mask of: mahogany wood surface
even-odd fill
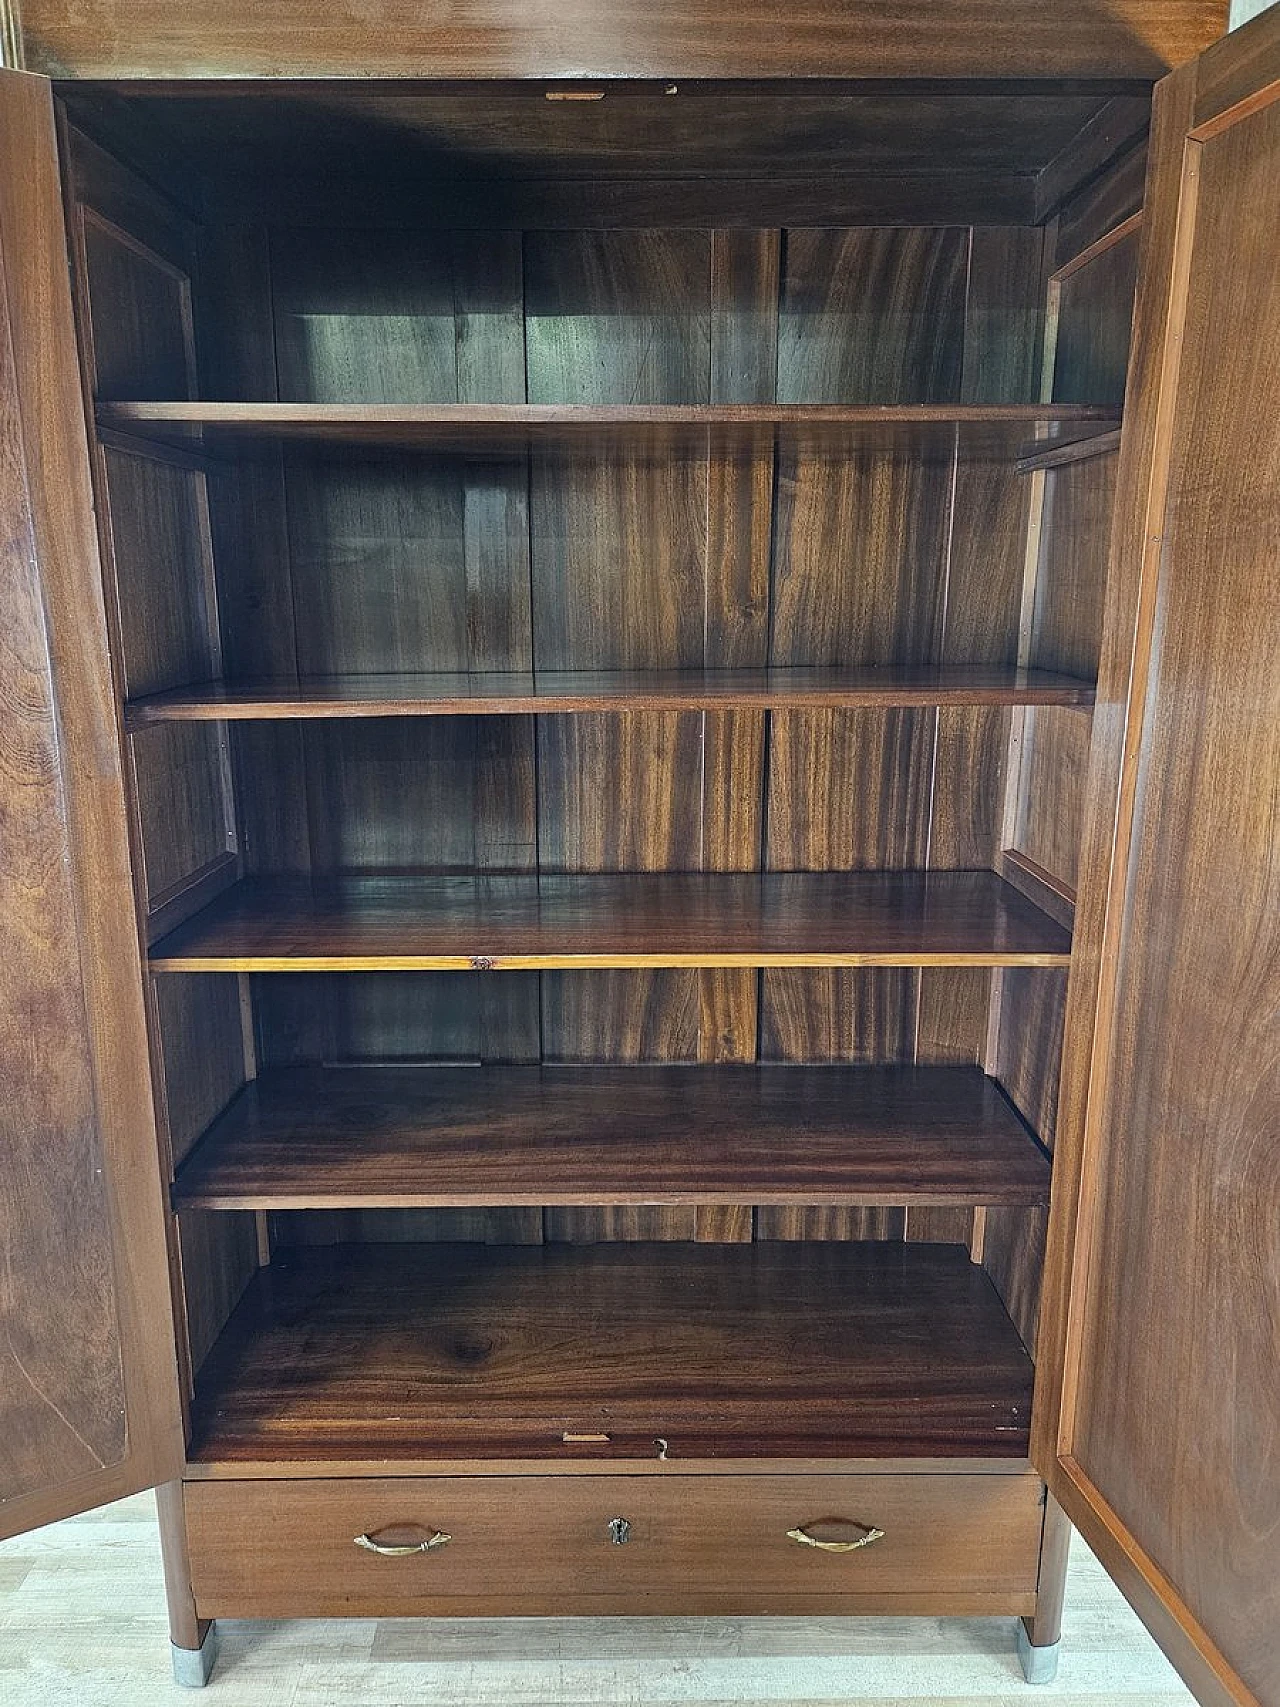
[[[1070,934],[992,872],[741,873],[737,874],[613,873],[597,876],[388,876],[318,881],[246,878],[154,946],[149,961],[155,971],[384,970],[675,965],[1066,965],[1070,952]]]
[[[1041,1485],[1034,1476],[776,1474],[691,1476],[676,1469],[664,1476],[401,1477],[187,1483],[182,1492],[194,1550],[196,1602],[207,1616],[412,1615],[476,1612],[486,1604],[518,1612],[582,1612],[588,1602],[639,1613],[748,1610],[868,1610],[883,1596],[891,1612],[977,1597],[983,1609],[1015,1612],[1035,1583]],[[449,1543],[409,1558],[382,1559],[352,1544],[355,1535],[412,1542],[444,1532]],[[881,1538],[843,1555],[800,1545],[787,1533],[803,1525],[819,1538],[856,1539],[874,1525]],[[609,1523],[618,1516],[628,1524],[624,1543],[614,1542]]]
[[[1091,684],[1079,677],[1013,667],[915,664],[847,669],[787,668],[647,671],[429,672],[201,682],[132,700],[126,709],[126,724],[133,729],[173,721],[220,721],[238,719],[478,715],[640,710],[683,711],[740,707],[746,709],[855,708],[864,706],[1049,704],[1088,707],[1092,697]]]
[[[100,0],[93,7],[64,0],[23,0],[22,37],[29,67],[62,77],[218,78],[261,77],[616,79],[771,78],[1152,79],[1204,49],[1225,28],[1225,8],[1215,0],[1114,0],[1104,8],[1078,0],[1065,0],[1049,14],[1037,0],[1004,0],[997,8],[977,0],[937,0],[927,10],[888,14],[869,0],[824,0],[793,19],[763,5],[731,6],[724,0],[657,0],[639,13],[604,11],[588,0],[482,0],[462,14],[426,14],[404,0],[383,0],[357,13],[318,14],[311,0],[279,0],[268,12],[248,3],[193,7],[176,18],[165,0]]]
[[[993,1082],[975,1068],[656,1066],[619,1068],[440,1067],[303,1069],[260,1076],[216,1120],[177,1178],[175,1199],[189,1208],[297,1208],[384,1205],[748,1202],[943,1204],[1047,1201],[1049,1165]]]
[[[1018,1455],[1026,1449],[1032,1365],[986,1276],[959,1246],[830,1243],[769,1245],[703,1244],[348,1246],[282,1253],[255,1280],[198,1377],[192,1456],[199,1460],[421,1456],[427,1444],[442,1457],[656,1456],[664,1439],[667,1458],[725,1456]],[[601,1433],[609,1441],[585,1446],[563,1436]]]

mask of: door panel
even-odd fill
[[[1042,1364],[1066,1350],[1061,1414],[1037,1419],[1035,1454],[1059,1500],[1094,1543],[1203,1701],[1280,1704],[1280,785],[1280,75],[1280,12],[1271,12],[1175,75],[1158,91],[1135,360],[1130,378],[1085,859],[1094,900],[1076,941],[1062,1100],[1072,1154],[1055,1189],[1050,1277],[1073,1273],[1040,1343]]]
[[[182,1459],[167,1254],[142,1004],[142,989],[116,724],[76,358],[50,88],[43,79],[0,71],[0,943],[0,1536],[169,1479]]]

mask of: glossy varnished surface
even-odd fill
[[[213,1126],[176,1181],[175,1198],[188,1207],[306,1207],[598,1203],[1033,1203],[1047,1200],[1049,1165],[994,1084],[976,1068],[660,1066],[619,1068],[438,1067],[305,1069],[267,1074],[249,1086]]]
[[[1032,1372],[1029,1359],[986,1276],[961,1246],[844,1244],[704,1245],[678,1243],[570,1246],[343,1246],[279,1256],[252,1284],[198,1378],[193,1457],[202,1460],[419,1456],[655,1457],[665,1439],[668,1458],[734,1456],[1021,1455],[1026,1449]],[[564,1434],[608,1434],[605,1444],[564,1443]]]
[[[584,876],[495,876],[371,877],[336,880],[246,879],[152,947],[150,962],[155,971],[495,969],[557,967],[1067,964],[1069,933],[991,872],[734,873],[612,873]]]
[[[162,722],[238,719],[368,717],[466,714],[503,715],[603,710],[804,709],[950,704],[959,705],[1049,704],[1086,707],[1092,700],[1092,684],[1078,677],[1015,667],[913,664],[852,669],[780,668],[705,670],[390,673],[198,683],[132,701],[126,712],[127,725],[136,728]]]

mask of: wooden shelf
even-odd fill
[[[126,706],[126,727],[135,729],[163,722],[406,716],[505,715],[607,711],[693,711],[738,708],[805,709],[945,705],[1024,705],[1091,706],[1094,684],[1056,672],[996,666],[888,665],[855,669],[799,668],[646,671],[370,674],[199,683],[144,697]]]
[[[750,404],[698,405],[377,404],[108,401],[97,404],[99,426],[229,455],[253,440],[298,441],[336,446],[397,447],[452,454],[522,455],[531,449],[669,455],[686,449],[699,455],[716,446],[761,451],[784,441],[787,448],[816,454],[856,450],[948,453],[958,447],[971,455],[1019,455],[1041,440],[1067,441],[1114,429],[1120,417],[1114,406],[1081,404],[911,405]]]
[[[919,873],[365,877],[325,882],[286,878],[248,879],[235,884],[150,949],[150,964],[155,971],[468,970],[660,966],[1067,965],[1070,934],[991,871]]]
[[[211,1127],[179,1173],[173,1197],[179,1207],[222,1209],[630,1204],[1040,1205],[1048,1201],[1049,1162],[993,1081],[975,1067],[664,1066],[621,1067],[342,1067],[274,1071],[246,1087]]]
[[[198,1375],[191,1456],[200,1461],[310,1459],[654,1457],[661,1437],[669,1459],[792,1456],[1023,1456],[1027,1448],[1033,1367],[987,1276],[958,1246],[835,1242],[774,1244],[452,1245],[343,1246],[282,1252],[254,1280]],[[599,1444],[565,1443],[564,1434],[605,1434]]]

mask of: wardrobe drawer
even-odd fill
[[[191,1482],[184,1491],[195,1599],[201,1616],[393,1615],[420,1612],[542,1613],[633,1610],[657,1613],[911,1609],[1008,1612],[1032,1610],[1041,1523],[1041,1483],[1033,1474],[918,1474],[897,1475],[601,1475]],[[381,1553],[357,1542],[358,1536],[384,1547],[416,1547],[417,1551]]]

